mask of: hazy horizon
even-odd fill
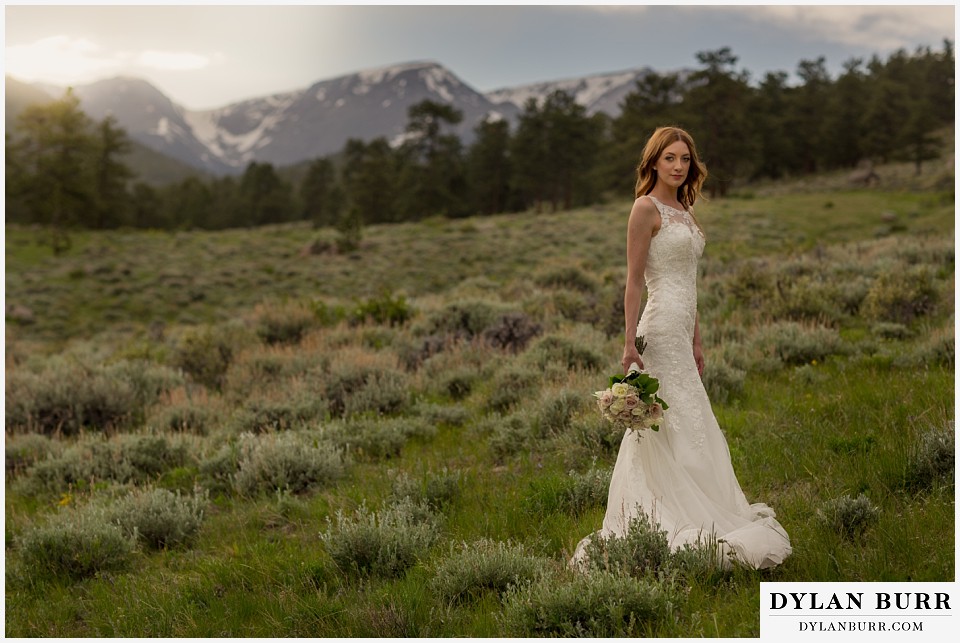
[[[887,56],[898,48],[941,47],[944,38],[955,40],[955,7],[951,6],[601,6],[597,5],[535,6],[50,6],[6,5],[4,73],[25,82],[59,86],[80,85],[115,76],[135,76],[152,83],[178,104],[192,110],[211,109],[251,98],[305,88],[316,82],[364,70],[423,60],[437,61],[480,92],[648,66],[660,72],[697,67],[696,52],[728,46],[755,82],[771,71],[794,73],[800,60],[826,57],[828,71],[835,76],[850,57]]]

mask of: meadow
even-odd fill
[[[952,165],[914,178],[906,167],[881,168],[881,187],[851,190],[841,175],[761,185],[697,205],[709,242],[700,266],[699,307],[707,364],[704,380],[747,498],[773,506],[795,549],[783,566],[765,571],[718,567],[704,549],[669,553],[662,536],[646,524],[606,546],[587,575],[565,565],[578,541],[601,525],[608,482],[621,438],[600,420],[590,396],[618,366],[622,342],[623,237],[629,200],[558,213],[527,213],[367,227],[359,250],[340,255],[332,232],[299,224],[218,232],[77,232],[69,254],[53,259],[32,228],[6,226],[6,636],[71,636],[758,636],[760,581],[941,581],[954,579],[954,198]]]

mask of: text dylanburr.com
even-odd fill
[[[760,617],[761,639],[794,641],[806,638],[816,640],[824,636],[846,641],[856,638],[871,639],[905,636],[912,640],[923,638],[933,641],[954,640],[960,623],[954,620],[955,608],[960,601],[955,582],[762,582],[760,593]]]

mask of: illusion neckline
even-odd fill
[[[664,208],[668,209],[683,215],[689,220],[694,223],[693,228],[700,237],[705,240],[705,235],[696,222],[689,210],[679,209],[664,203],[655,197],[647,193],[647,195],[650,199]]]
[[[666,204],[662,202],[651,194],[646,194],[650,199],[666,208],[682,213],[690,215],[689,210],[676,208],[670,205]]]

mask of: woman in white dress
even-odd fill
[[[623,438],[610,485],[606,513],[599,536],[624,535],[632,519],[642,511],[665,531],[672,551],[690,543],[718,541],[722,554],[752,568],[773,567],[792,553],[789,537],[767,504],[748,504],[734,473],[727,443],[718,425],[701,380],[704,364],[698,320],[696,286],[697,264],[706,240],[692,210],[707,174],[689,134],[679,128],[661,127],[648,139],[637,172],[636,198],[629,218],[627,244],[627,281],[625,295],[625,339],[622,363],[625,374],[633,362],[660,381],[659,395],[669,404],[658,432],[644,431],[640,439],[629,431]],[[579,543],[572,562],[583,563],[590,536]],[[648,289],[647,305],[637,325],[643,285]],[[647,346],[642,359],[635,345],[636,334],[643,336]]]

